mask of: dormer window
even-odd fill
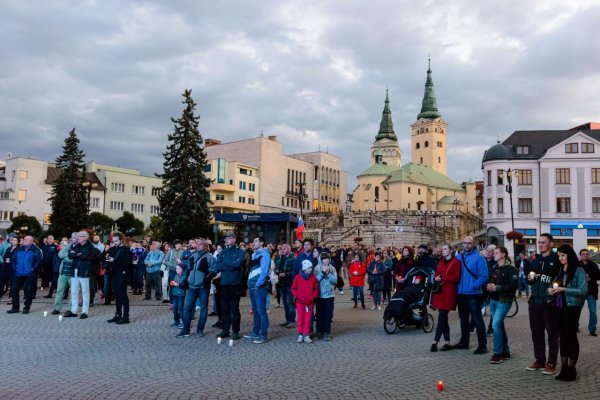
[[[574,153],[578,153],[578,143],[567,143],[569,144],[565,144],[565,153],[570,153],[570,154]]]
[[[529,155],[530,153],[530,146],[516,146],[516,154],[519,155]]]
[[[581,153],[594,153],[594,144],[592,143],[581,143]]]

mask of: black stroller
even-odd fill
[[[419,284],[409,284],[405,290],[397,291],[390,300],[384,312],[384,329],[387,334],[392,334],[401,329],[407,326],[414,326],[418,329],[422,329],[426,333],[431,332],[434,328],[434,318],[428,311],[427,307],[430,302],[431,292],[434,272],[419,268],[415,268],[406,275],[406,280],[415,282],[415,278],[419,276]]]

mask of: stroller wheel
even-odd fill
[[[384,319],[384,329],[387,334],[392,334],[396,331],[397,327],[397,325],[396,321],[394,317],[389,317]]]
[[[425,333],[429,333],[433,330],[434,326],[434,319],[432,315],[428,313],[427,313],[425,317],[423,319],[421,323],[422,324],[422,328]]]

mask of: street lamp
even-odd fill
[[[90,205],[91,195],[91,191],[99,186],[98,185],[96,182],[85,181],[82,185],[83,185],[87,192],[87,200],[88,210],[88,214],[90,213],[91,203]]]
[[[300,217],[301,219],[303,215],[303,211],[304,191],[305,186],[306,188],[306,183],[304,182],[299,182],[295,184],[298,189],[298,196],[300,212]]]
[[[512,231],[515,232],[514,219],[513,203],[512,194],[513,190],[512,185],[512,177],[518,177],[518,170],[513,170],[510,168],[506,170],[502,169],[498,170],[498,177],[503,178],[505,174],[507,179],[506,190],[509,194],[510,207],[511,217],[511,223]],[[516,246],[514,238],[513,241],[513,257],[516,257]]]

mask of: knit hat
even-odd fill
[[[302,260],[302,271],[307,271],[309,269],[313,268],[313,266],[312,262],[308,260],[304,260],[303,262]]]
[[[7,235],[7,239],[17,238],[16,237],[18,236],[13,232],[12,232]]]

